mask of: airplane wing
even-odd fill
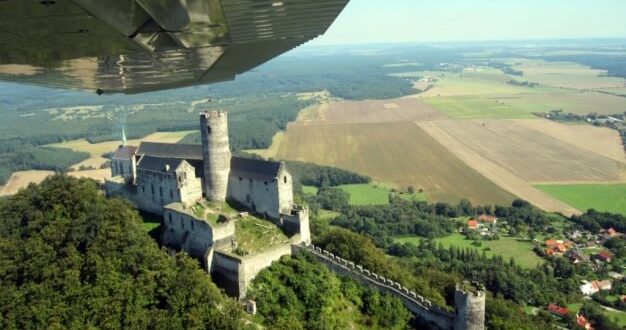
[[[350,0],[26,0],[0,0],[0,80],[74,89],[84,89],[107,93],[135,93],[231,80],[237,75],[253,68],[324,33]]]

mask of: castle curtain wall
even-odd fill
[[[276,219],[280,219],[279,200],[279,185],[276,179],[260,178],[255,178],[245,174],[232,171],[229,179],[228,192],[228,198],[233,200],[245,206],[251,210],[260,214],[267,214],[268,218]]]

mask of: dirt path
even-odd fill
[[[534,204],[538,207],[547,211],[558,212],[568,216],[581,213],[580,211],[544,193],[506,169],[488,160],[472,150],[468,148],[447,133],[433,122],[416,122],[416,125],[420,127],[443,145],[450,151],[471,167],[502,188],[515,195]]]

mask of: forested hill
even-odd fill
[[[224,296],[199,267],[196,261],[184,256],[170,257],[142,230],[138,213],[124,201],[104,198],[94,182],[59,176],[48,178],[39,186],[31,186],[12,197],[0,199],[0,312],[0,329],[76,328],[139,329],[153,328],[164,329],[198,328],[219,329],[244,329],[244,316],[235,302]]]

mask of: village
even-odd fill
[[[530,234],[537,237],[527,237],[532,243],[534,252],[543,259],[560,258],[570,264],[580,277],[579,286],[581,301],[577,303],[553,302],[544,308],[556,318],[565,318],[575,313],[577,323],[581,328],[593,329],[587,318],[577,312],[583,300],[591,299],[601,304],[606,311],[616,311],[626,309],[626,282],[624,278],[624,234],[613,228],[599,230],[595,232],[577,227],[573,224],[557,229],[551,226],[542,234]],[[468,219],[463,227],[458,230],[468,239],[478,242],[485,240],[499,240],[501,236],[511,236],[511,229],[506,222],[493,215],[483,214]]]

